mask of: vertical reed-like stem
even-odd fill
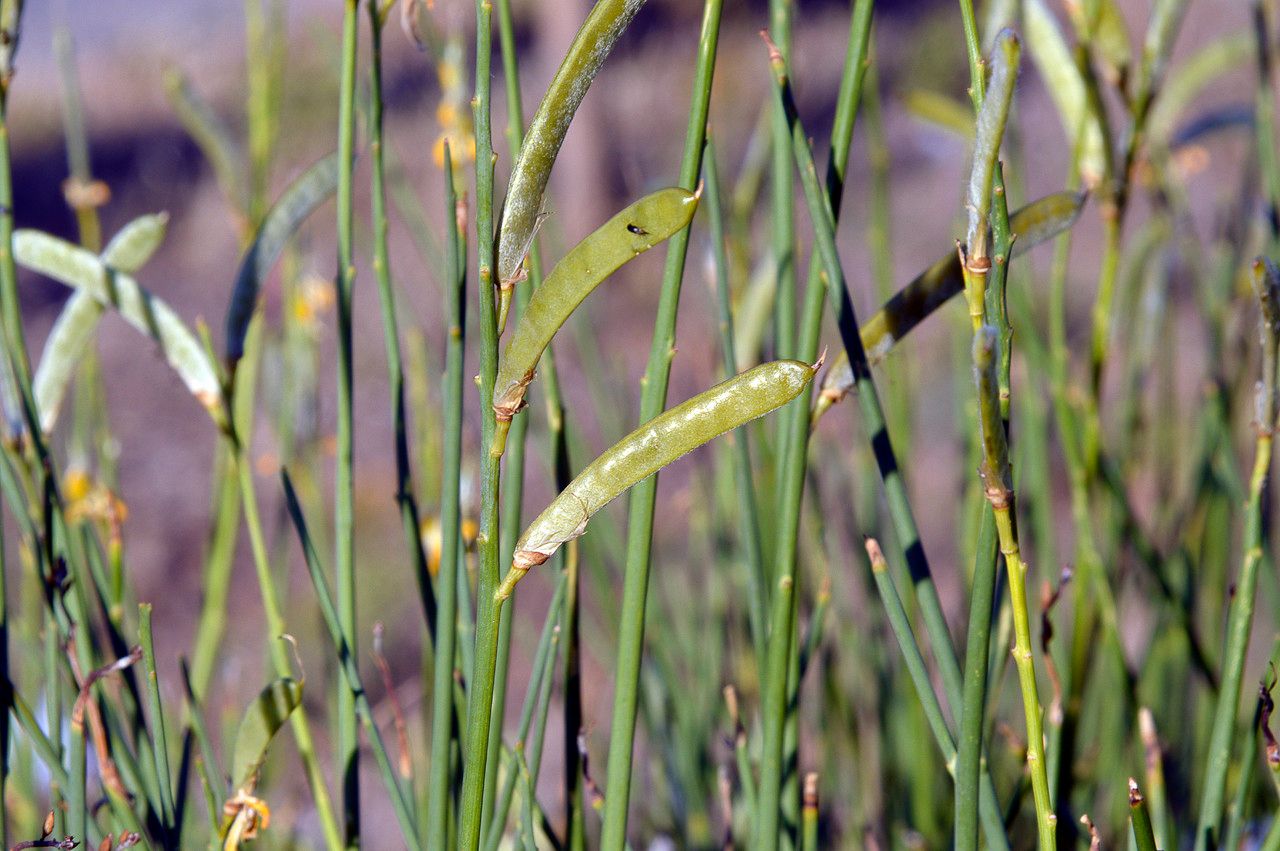
[[[494,596],[500,580],[499,545],[499,496],[500,458],[491,451],[481,452],[480,487],[481,508],[477,541],[478,573],[474,671],[471,683],[465,744],[461,818],[458,834],[458,848],[473,850],[479,847],[484,816],[483,802],[502,601]],[[494,284],[493,180],[494,168],[490,116],[491,64],[491,24],[492,8],[490,0],[476,0],[477,35],[473,109],[476,143],[476,201],[480,348],[481,447],[494,446],[495,422],[492,404],[498,354]]]
[[[1256,403],[1254,462],[1249,482],[1249,500],[1246,512],[1242,564],[1231,598],[1222,666],[1222,682],[1214,715],[1195,842],[1197,851],[1212,847],[1218,843],[1232,746],[1238,725],[1239,703],[1256,598],[1258,572],[1264,557],[1265,508],[1268,500],[1273,442],[1280,402],[1276,379],[1280,369],[1280,272],[1272,262],[1260,259],[1254,262],[1253,279],[1261,310],[1262,372]]]
[[[779,818],[791,799],[783,796],[785,762],[783,748],[789,712],[800,682],[790,683],[793,659],[800,651],[795,631],[797,599],[796,555],[810,428],[810,403],[807,395],[790,403],[784,415],[782,465],[775,506],[779,514],[775,531],[774,583],[787,583],[788,607],[785,611],[775,604],[769,623],[768,664],[763,677],[762,710],[765,734],[757,812],[757,845],[766,848],[777,842]],[[826,190],[822,204],[833,224],[839,214],[850,145],[862,90],[871,25],[872,3],[864,0],[856,5],[851,17],[835,123],[832,132],[832,150],[826,176]],[[819,261],[811,263],[798,343],[793,350],[797,358],[808,361],[816,357],[826,292]],[[790,143],[791,118],[785,98],[777,96],[774,105],[788,126],[786,153],[791,157]]]
[[[633,486],[629,500],[627,548],[617,663],[614,669],[615,690],[607,768],[605,813],[601,844],[603,851],[621,851],[625,843],[639,686],[658,475]],[[650,355],[643,378],[639,420],[645,422],[660,414],[665,405],[672,359],[675,353],[675,324],[689,238],[687,227],[670,238]],[[678,185],[692,191],[700,173],[723,0],[705,0],[698,56]]]
[[[353,196],[354,145],[356,124],[355,99],[358,23],[358,0],[344,0],[338,147],[340,165],[337,201],[338,269],[336,287],[337,321],[337,411],[334,527],[337,600],[340,624],[352,656],[358,658],[354,556],[354,481],[352,291],[355,277],[353,250],[354,201]],[[337,708],[335,762],[342,793],[344,843],[350,849],[360,845],[359,747],[354,695],[341,681],[337,685]]]
[[[428,790],[427,843],[431,849],[446,848],[452,787],[450,757],[454,721],[452,700],[455,664],[460,518],[461,435],[464,387],[463,360],[465,352],[465,265],[463,208],[458,207],[451,151],[446,141],[444,152],[446,244],[445,285],[447,324],[446,364],[442,395],[445,412],[440,500],[441,555],[437,575],[437,594],[438,610],[432,693],[431,774]]]

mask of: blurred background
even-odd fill
[[[76,240],[76,217],[63,198],[68,169],[64,99],[69,81],[80,88],[92,173],[111,193],[99,210],[105,237],[141,213],[168,212],[169,236],[139,279],[190,322],[206,322],[216,343],[246,236],[243,218],[180,109],[171,84],[181,79],[213,113],[242,153],[246,142],[246,21],[238,5],[219,0],[50,0],[28,4],[10,103],[17,224]],[[864,319],[881,301],[869,245],[885,244],[895,289],[950,250],[962,232],[962,181],[968,170],[968,142],[949,119],[969,111],[963,37],[953,2],[879,3],[873,42],[885,147],[869,146],[864,117],[855,136],[839,238],[856,308]],[[189,648],[201,602],[201,570],[217,483],[211,479],[217,434],[161,358],[117,317],[107,315],[97,342],[108,418],[116,436],[104,455],[81,453],[84,466],[111,466],[114,489],[129,509],[124,534],[127,569],[139,599],[153,601],[162,645]],[[396,13],[384,36],[393,274],[402,299],[400,325],[433,384],[409,389],[419,405],[417,475],[424,515],[438,511],[438,405],[445,325],[438,243],[443,232],[442,174],[434,155],[443,132],[465,133],[475,10],[464,0],[436,0],[420,12],[433,36],[423,50],[401,31]],[[640,194],[676,182],[701,9],[689,0],[649,0],[585,97],[553,172],[543,246],[548,262]],[[384,623],[386,652],[409,709],[421,699],[421,609],[394,507],[395,469],[384,348],[369,252],[368,156],[358,159],[358,274],[355,297],[358,569],[362,628]],[[911,449],[906,468],[922,530],[954,629],[964,622],[955,591],[970,559],[958,549],[966,496],[973,486],[970,447],[954,423],[968,401],[964,311],[958,302],[924,325],[894,355],[881,381],[908,386],[915,405],[895,413],[895,437]],[[588,302],[575,332],[557,337],[556,356],[583,451],[600,451],[635,422],[664,251],[654,251],[628,266]],[[284,447],[265,410],[253,442],[272,540],[284,564],[297,554],[280,508],[275,473],[285,452],[329,459],[334,410],[331,284],[335,266],[332,204],[325,204],[303,231],[287,268],[302,284],[316,348],[315,360],[267,359],[260,393],[309,398],[293,426],[299,445]],[[291,0],[278,4],[283,75],[273,153],[264,180],[270,198],[335,145],[340,9],[333,1]],[[771,97],[766,53],[756,33],[769,22],[765,1],[727,3],[709,122],[720,170],[731,188],[759,169],[759,120]],[[653,626],[708,580],[689,522],[707,491],[690,473],[710,463],[708,448],[663,474],[658,509]],[[848,9],[844,2],[797,2],[792,74],[803,119],[822,163],[846,43]],[[211,719],[236,715],[264,677],[262,615],[244,540],[226,612],[232,627],[220,649],[206,711]],[[1042,78],[1024,61],[1011,139],[1023,168],[1012,206],[1065,187],[1071,148]],[[697,219],[681,309],[670,400],[681,401],[720,378],[706,226]],[[591,4],[588,0],[514,2],[526,121]],[[851,569],[864,528],[849,500],[874,504],[876,497],[832,487],[810,503],[830,525],[828,547],[801,546],[807,560],[832,576],[834,624],[863,618],[865,590],[837,577]],[[1208,237],[1220,202],[1238,189],[1239,161],[1253,141],[1248,131],[1218,133],[1182,153],[1176,164],[1188,187],[1193,229]],[[606,744],[614,628],[606,606],[585,612],[583,664],[590,750],[602,760]],[[1087,339],[1102,225],[1091,205],[1076,229],[1068,291],[1072,343]],[[1233,0],[1194,0],[1174,52],[1175,64],[1224,34],[1249,30],[1248,7]],[[551,582],[534,574],[520,590],[508,722],[513,722]],[[69,292],[53,282],[20,271],[23,313],[34,358]],[[308,667],[330,665],[304,577],[295,564],[288,598],[307,602],[290,621]],[[1197,404],[1204,347],[1187,345],[1174,390],[1155,407],[1174,419]],[[1248,60],[1205,90],[1205,101],[1250,104],[1253,71]],[[825,419],[813,454],[848,455],[853,416],[843,409]],[[1174,334],[1203,334],[1193,317],[1195,281],[1174,274]],[[479,407],[468,406],[463,508],[474,517]],[[495,77],[493,111],[499,194],[511,163],[501,82]],[[585,573],[594,597],[617,598],[619,564],[603,551]],[[533,516],[551,495],[550,474],[538,455],[527,473],[526,516]],[[877,230],[868,208],[879,162],[890,200],[889,231]],[[298,310],[274,277],[264,292],[268,324],[279,327],[283,310]],[[1034,289],[1048,264],[1048,248],[1031,254],[1017,283]],[[308,834],[304,786],[298,781],[295,800],[273,803]],[[1140,513],[1152,514],[1166,495],[1138,480],[1133,498]],[[1135,0],[1120,4],[1138,44],[1150,7]],[[321,505],[333,466],[323,462],[304,485]],[[161,652],[161,675],[176,683],[177,653]],[[746,288],[754,259],[735,272],[734,287]],[[382,791],[372,779],[365,788],[376,812]],[[1138,198],[1129,226],[1139,227],[1147,212]],[[553,791],[558,762],[552,758],[543,780]],[[1059,566],[1044,565],[1035,582],[1055,576]],[[605,413],[588,388],[605,388]],[[622,504],[609,509],[614,523],[624,524]],[[1055,486],[1066,517],[1067,486]],[[1121,603],[1140,624],[1143,608]]]

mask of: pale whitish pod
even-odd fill
[[[336,191],[339,173],[339,157],[333,154],[316,163],[296,179],[282,194],[264,218],[252,243],[242,259],[229,305],[226,320],[226,361],[233,366],[243,355],[245,337],[257,304],[260,287],[288,240],[317,207]]]
[[[500,420],[509,420],[522,407],[527,386],[534,376],[537,363],[548,344],[573,311],[595,288],[627,262],[665,240],[689,223],[697,207],[698,196],[680,188],[667,188],[646,196],[623,210],[579,243],[565,256],[533,294],[499,362],[493,400],[494,411]]]
[[[548,178],[573,116],[604,61],[625,28],[643,4],[645,0],[599,0],[577,34],[530,124],[511,175],[501,217],[497,256],[498,282],[509,288],[519,277],[522,264],[533,238]]]
[[[588,465],[526,529],[516,543],[512,568],[494,596],[504,599],[523,575],[532,567],[543,563],[566,542],[584,534],[589,519],[604,506],[637,483],[705,443],[795,399],[807,387],[820,363],[811,365],[795,361],[774,361],[754,368],[721,383],[643,424]]]
[[[958,255],[950,251],[898,292],[861,326],[860,334],[869,363],[873,364],[884,358],[897,342],[935,310],[963,290],[963,275]],[[1010,218],[1010,230],[1016,236],[1011,253],[1015,257],[1063,232],[1076,221],[1087,197],[1085,193],[1061,192],[1040,199],[1016,211]],[[837,403],[853,390],[854,378],[845,352],[840,350],[824,378],[813,414],[814,423],[832,405]]]
[[[141,216],[128,223],[115,234],[101,254],[102,261],[107,265],[125,274],[134,274],[149,261],[161,244],[167,232],[168,213],[163,212]]]
[[[42,430],[47,433],[52,431],[68,386],[76,368],[92,340],[104,308],[93,295],[84,290],[76,290],[64,306],[48,336],[33,381],[33,391]],[[128,224],[115,235],[101,255],[102,261],[108,266],[121,272],[132,274],[145,264],[162,242],[167,228],[167,213],[140,216]]]
[[[220,426],[225,422],[220,384],[213,366],[195,336],[168,305],[141,287],[131,276],[107,266],[99,257],[72,244],[39,231],[19,230],[13,235],[14,258],[23,266],[67,285],[90,293],[100,304],[116,308],[124,319],[159,345],[165,359]]]

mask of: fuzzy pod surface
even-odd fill
[[[627,262],[665,240],[688,224],[697,208],[698,195],[679,188],[666,188],[646,196],[623,210],[579,243],[566,255],[534,293],[520,319],[499,363],[493,398],[494,411],[500,420],[509,420],[524,404],[524,396],[542,353],[572,312],[595,288]]]
[[[625,28],[646,0],[599,0],[579,30],[530,124],[511,175],[502,212],[497,256],[498,280],[508,285],[518,279],[521,265],[534,236],[548,178],[573,116],[603,63]]]
[[[512,568],[495,596],[505,598],[524,573],[547,560],[565,543],[584,534],[589,518],[622,493],[698,447],[793,400],[808,386],[820,364],[807,364],[789,359],[765,363],[727,380],[648,421],[599,456],[578,475],[526,529],[515,545]]]

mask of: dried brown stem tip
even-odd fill
[[[818,809],[819,802],[818,783],[818,774],[815,772],[811,772],[805,775],[803,789],[803,806],[805,810],[814,811]]]

